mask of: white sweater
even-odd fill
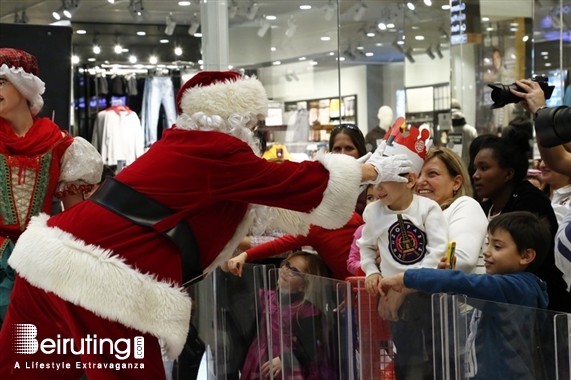
[[[440,260],[445,254],[448,241],[448,231],[446,219],[439,205],[430,199],[414,195],[413,200],[407,209],[400,211],[393,211],[378,201],[367,206],[363,215],[365,223],[362,236],[357,242],[361,256],[361,267],[367,276],[376,273],[381,273],[385,277],[403,272],[408,269],[421,267],[436,268]],[[380,250],[381,266],[380,271],[375,262],[376,250]],[[403,228],[407,231],[406,235],[402,234]]]
[[[460,270],[466,273],[485,273],[485,269],[483,263],[482,249],[487,235],[487,230],[488,220],[482,208],[478,202],[472,198],[467,196],[462,196],[455,200],[444,212],[447,222],[449,239],[456,242],[456,269]]]

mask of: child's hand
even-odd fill
[[[402,292],[405,287],[404,284],[404,272],[395,275],[383,278],[380,284],[380,291],[382,295],[386,301],[389,290],[393,290],[397,292]]]
[[[438,264],[437,268],[440,269],[449,269],[450,267],[450,263],[447,262],[446,257],[445,255],[440,261]]]
[[[262,378],[270,378],[270,369],[272,370],[273,374],[273,379],[278,378],[281,373],[282,369],[281,361],[279,356],[276,357],[272,359],[272,360],[265,363],[261,366],[261,372]],[[270,366],[270,361],[271,363],[271,369]]]
[[[233,274],[236,276],[241,277],[242,275],[243,267],[245,263],[247,260],[248,256],[246,252],[242,252],[237,256],[232,258],[227,262],[228,270]]]
[[[365,282],[365,287],[367,292],[371,295],[375,295],[379,294],[380,290],[380,286],[382,277],[379,273],[375,273],[366,277]]]

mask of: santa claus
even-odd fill
[[[176,122],[150,150],[101,188],[95,196],[56,216],[41,215],[33,219],[16,246],[9,263],[18,273],[4,328],[0,334],[0,378],[78,379],[82,371],[91,379],[165,378],[158,337],[165,342],[168,355],[176,359],[185,343],[190,319],[191,301],[181,285],[201,273],[207,273],[228,259],[260,214],[272,226],[292,234],[306,234],[311,224],[333,229],[343,226],[352,215],[361,182],[402,181],[400,174],[410,171],[410,163],[404,156],[384,157],[378,151],[363,164],[346,155],[320,154],[315,161],[274,163],[261,159],[251,129],[266,116],[267,94],[259,80],[232,72],[201,72],[186,82],[176,97],[180,115]],[[48,368],[26,368],[24,363],[59,363]],[[118,371],[112,364],[125,365]]]

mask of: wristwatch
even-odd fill
[[[542,105],[544,106],[539,107],[536,111],[534,115],[534,120],[538,119],[539,113],[540,110],[548,108],[546,105]]]

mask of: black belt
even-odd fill
[[[92,196],[88,199],[137,225],[152,228],[158,223],[175,214],[172,210],[125,184],[109,176]],[[181,219],[174,227],[161,233],[172,241],[178,249],[181,256],[183,287],[186,287],[197,281],[201,280],[203,276],[199,250],[192,230],[185,220]]]

